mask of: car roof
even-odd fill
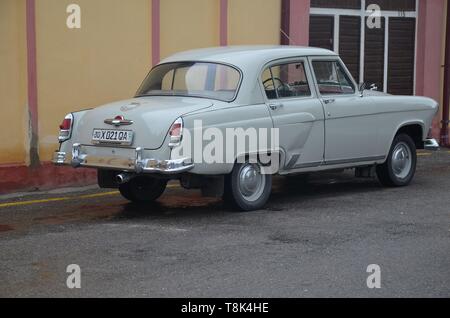
[[[273,60],[299,56],[336,56],[337,54],[332,51],[320,48],[298,46],[266,45],[254,45],[252,46],[233,46],[215,47],[191,50],[177,53],[160,62],[163,63],[185,61],[196,61],[215,62],[232,64],[240,68],[245,68],[245,65],[265,64]]]
[[[264,103],[263,93],[258,83],[258,79],[265,65],[272,61],[280,59],[310,56],[327,56],[338,57],[335,52],[328,50],[319,48],[295,46],[263,46],[235,46],[215,47],[202,49],[198,49],[177,53],[161,61],[161,63],[182,62],[210,62],[228,64],[235,66],[242,72],[240,89],[234,103],[244,105],[260,103]]]

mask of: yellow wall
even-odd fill
[[[135,0],[131,1],[115,0],[79,0],[75,2],[81,7],[81,29],[68,29],[66,25],[67,14],[66,7],[75,1],[70,0],[37,0],[36,5],[37,53],[39,125],[39,154],[42,161],[50,160],[53,152],[57,147],[58,126],[66,113],[95,106],[112,101],[132,97],[151,66],[151,13],[150,0]]]
[[[219,0],[161,0],[161,59],[174,53],[185,50],[219,45]]]
[[[27,123],[27,74],[26,51],[26,31],[25,0],[0,0],[0,108],[0,112],[3,120],[8,120],[0,125],[0,164],[17,163],[22,163],[26,162],[26,148],[27,136],[25,132]]]
[[[229,0],[228,27],[228,45],[235,45],[258,44],[271,44],[278,45],[280,42],[281,4],[281,0]]]
[[[49,161],[57,146],[58,126],[67,112],[94,107],[112,101],[132,97],[151,66],[151,0],[36,0],[37,79],[38,91],[39,156],[42,162]],[[28,163],[29,133],[27,94],[26,13],[26,0],[0,0],[0,80],[0,109],[3,117],[8,119],[8,123],[0,126],[0,164],[19,163]],[[220,0],[161,0],[160,50],[161,58],[183,50],[219,45]],[[278,44],[279,38],[281,0],[229,0],[228,39],[229,44]],[[81,29],[67,29],[66,22],[68,15],[65,8],[74,2],[81,7]]]

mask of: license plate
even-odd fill
[[[92,139],[94,143],[112,143],[126,145],[131,145],[133,138],[133,131],[125,130],[116,130],[98,129],[94,129]]]

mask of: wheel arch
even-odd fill
[[[425,125],[423,122],[419,121],[414,121],[412,122],[408,122],[404,123],[398,127],[395,134],[392,138],[391,143],[392,145],[392,142],[396,136],[402,133],[406,134],[412,138],[414,142],[417,149],[424,149],[424,145],[425,129]]]
[[[386,144],[385,153],[386,158],[387,158],[395,138],[398,134],[404,133],[410,136],[413,140],[417,149],[424,149],[425,128],[426,126],[424,122],[420,120],[414,120],[410,121],[406,121],[398,125],[393,131],[388,144]]]
[[[237,154],[234,162],[229,173],[231,173],[234,166],[238,163],[242,163],[247,161],[250,157],[257,158],[258,162],[262,162],[260,160],[261,156],[269,156],[270,160],[270,164],[267,164],[268,167],[275,168],[271,174],[277,174],[282,169],[285,158],[285,153],[283,149],[276,150],[269,151],[265,150],[261,150],[254,152],[248,152]],[[275,166],[271,163],[274,158],[277,162]]]

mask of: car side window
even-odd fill
[[[262,79],[267,98],[269,99],[282,98],[311,96],[311,92],[309,87],[303,62],[298,62],[296,63],[289,63],[272,66],[264,71],[262,75]]]
[[[337,61],[313,61],[312,63],[318,86],[321,95],[349,94],[355,93],[355,88],[351,80],[344,70],[341,64]]]
[[[263,83],[266,95],[268,99],[276,99],[277,97],[277,95],[275,89],[275,85],[274,85],[272,76],[270,68],[268,68],[264,70],[264,71],[261,78]]]

